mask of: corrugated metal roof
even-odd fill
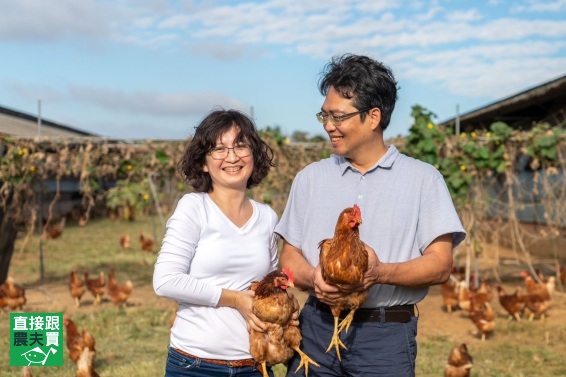
[[[566,75],[487,105],[472,111],[460,115],[458,119],[461,123],[462,129],[469,128],[473,129],[486,128],[492,123],[496,121],[502,121],[507,123],[512,127],[520,126],[527,127],[531,124],[539,122],[560,123],[564,118],[564,114],[566,103]],[[439,126],[445,126],[454,125],[456,121],[456,117],[439,122]]]
[[[0,135],[4,135],[20,137],[31,138],[39,136],[39,128],[41,128],[41,137],[66,137],[89,136],[98,136],[98,135],[84,131],[48,120],[41,119],[41,127],[38,126],[38,118],[35,116],[4,107],[0,106]]]

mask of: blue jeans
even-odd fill
[[[231,376],[246,377],[261,377],[262,375],[258,369],[252,366],[244,367],[230,367],[204,362],[198,358],[191,358],[179,353],[172,348],[169,348],[165,370],[165,377],[204,377],[208,376],[221,377]],[[274,377],[272,370],[268,367],[268,372],[270,377]]]
[[[340,348],[341,362],[337,358],[334,346],[326,353],[327,348],[330,343],[334,327],[334,320],[330,313],[318,311],[314,306],[306,304],[301,312],[299,319],[302,336],[301,350],[321,366],[309,366],[309,377],[321,376],[326,377],[347,376],[364,377],[368,376],[391,377],[414,377],[417,352],[416,336],[417,332],[418,317],[412,317],[410,322],[405,323],[387,322],[352,322],[348,332],[342,331],[340,338],[348,349]],[[288,364],[287,377],[296,376],[304,376],[304,368],[294,373],[299,364],[300,358],[295,354]]]

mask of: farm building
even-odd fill
[[[32,115],[12,109],[6,107],[0,106],[0,135],[29,138],[34,138],[39,136],[52,138],[75,137],[80,137],[99,136],[94,134],[65,125],[51,121],[43,119],[39,123],[37,115]]]
[[[507,123],[511,128],[524,130],[529,129],[534,123],[547,123],[551,126],[564,125],[566,118],[566,75],[558,78],[477,109],[439,123],[440,126],[454,127],[459,120],[460,130],[464,132],[469,132],[480,129],[488,129],[493,122],[501,121]]]

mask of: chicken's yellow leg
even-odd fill
[[[336,316],[335,318],[334,316],[334,332],[329,346],[327,350],[325,351],[327,352],[333,347],[331,346],[335,346],[338,359],[341,361],[341,357],[339,349],[340,346],[346,349],[348,348],[343,344],[343,343],[339,337],[338,324],[338,320],[340,319]]]
[[[355,311],[357,309],[352,309],[348,314],[340,323],[338,326],[338,330],[339,334],[341,332],[345,329],[346,334],[353,320]]]

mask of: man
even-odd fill
[[[426,296],[429,286],[442,283],[448,279],[452,268],[452,249],[464,239],[465,234],[442,176],[433,166],[400,154],[394,146],[385,146],[383,134],[389,123],[397,98],[397,84],[392,72],[383,64],[365,56],[347,54],[333,58],[326,66],[319,84],[319,89],[325,100],[317,117],[330,137],[334,152],[329,158],[310,164],[295,177],[285,211],[275,230],[285,241],[280,257],[280,266],[292,268],[296,286],[310,294],[299,318],[303,337],[302,350],[321,365],[310,369],[310,376],[415,376],[417,320],[414,306]],[[340,211],[354,204],[361,208],[363,223],[360,227],[360,238],[367,245],[369,264],[363,287],[348,287],[355,290],[369,289],[368,298],[358,311],[376,311],[371,320],[355,319],[349,331],[340,334],[346,348],[341,350],[341,362],[332,348],[326,353],[333,331],[333,320],[328,307],[335,297],[345,294],[339,288],[325,283],[321,275],[318,244],[321,240],[332,237]],[[405,319],[386,315],[393,307],[409,312]],[[288,375],[293,375],[300,359],[295,356],[288,365]]]

